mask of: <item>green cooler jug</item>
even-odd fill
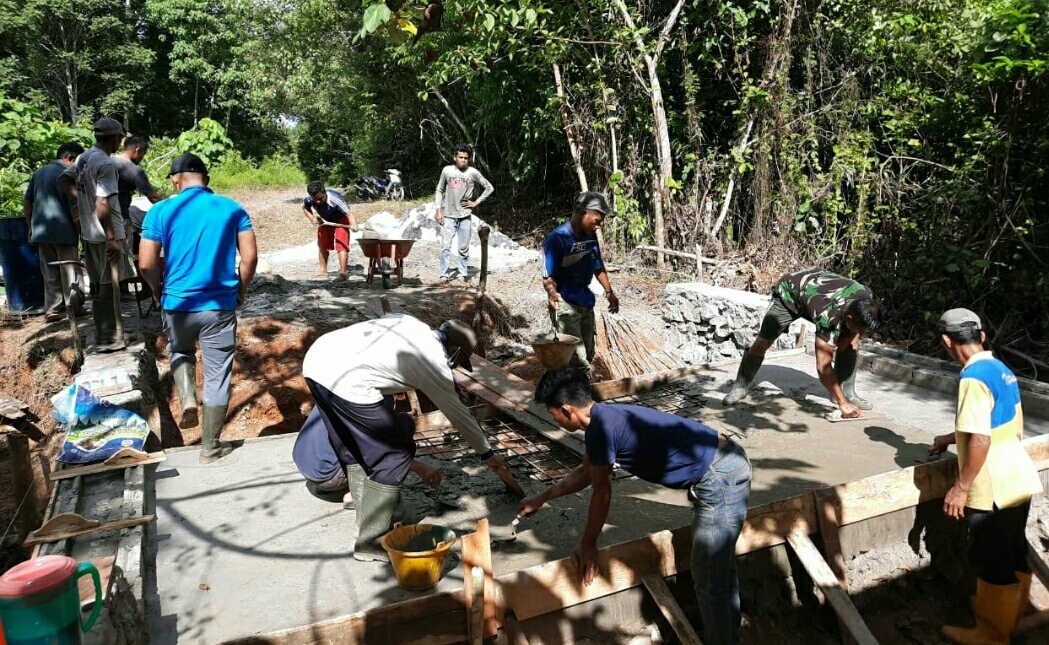
[[[78,563],[71,557],[54,555],[40,557],[17,565],[0,577],[0,621],[8,645],[78,645],[83,643],[83,633],[90,629],[97,619],[102,606],[102,592],[99,573],[91,563]],[[86,623],[82,619],[77,579],[85,575],[91,575],[95,590],[95,600],[92,612]]]

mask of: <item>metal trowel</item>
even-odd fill
[[[490,525],[489,529],[490,533],[490,539],[493,544],[498,543],[512,542],[517,540],[517,527],[521,519],[520,515],[507,525]]]

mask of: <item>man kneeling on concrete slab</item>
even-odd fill
[[[521,501],[517,515],[529,516],[550,500],[593,487],[586,526],[580,546],[574,551],[574,559],[583,583],[589,585],[599,574],[597,543],[608,514],[612,493],[613,468],[615,464],[639,478],[685,492],[693,505],[691,570],[703,623],[703,643],[710,645],[738,644],[741,619],[735,545],[747,514],[752,468],[743,448],[702,423],[642,406],[593,402],[586,370],[563,368],[545,372],[536,389],[535,400],[546,406],[559,425],[570,431],[584,430],[586,450],[582,464],[559,483],[539,495]]]
[[[944,511],[950,518],[966,520],[968,528],[968,553],[977,577],[976,597],[973,606],[977,624],[973,628],[943,627],[943,634],[955,642],[965,644],[1008,644],[1014,625],[1027,607],[1032,575],[1027,560],[1028,544],[1025,532],[1032,496],[1043,492],[1038,472],[1023,445],[1023,416],[1017,379],[1007,366],[983,348],[985,337],[979,317],[968,309],[952,309],[942,315],[938,325],[942,343],[953,360],[964,366],[960,375],[955,431],[935,438],[931,453],[941,453],[956,442],[959,477],[944,499]]]
[[[772,302],[764,316],[757,338],[743,357],[733,387],[723,401],[726,406],[733,406],[745,397],[764,359],[765,354],[779,336],[799,317],[816,325],[815,342],[816,367],[819,379],[839,407],[843,418],[854,418],[860,416],[860,410],[870,410],[873,406],[856,394],[855,383],[860,334],[875,331],[880,323],[880,307],[867,287],[852,280],[825,270],[813,267],[784,275],[773,289]]]
[[[388,531],[403,483],[415,457],[414,423],[406,416],[394,415],[391,395],[418,389],[434,403],[494,472],[509,471],[504,459],[493,452],[477,421],[458,397],[453,368],[460,366],[472,372],[470,357],[477,342],[472,328],[457,320],[446,321],[436,330],[408,315],[392,315],[364,322],[325,334],[310,347],[303,360],[303,374],[329,432],[345,447],[353,462],[347,469],[350,491],[357,507],[354,559],[365,561],[390,559],[378,541]]]
[[[236,309],[244,299],[257,265],[256,240],[248,213],[235,201],[215,194],[208,188],[209,176],[204,162],[194,154],[187,153],[173,159],[169,175],[177,194],[153,206],[144,219],[138,269],[161,306],[165,330],[168,336],[171,370],[181,406],[179,427],[184,429],[196,426],[198,420],[196,390],[196,350],[199,340],[204,370],[203,406],[200,463],[207,464],[229,454],[234,447],[220,439],[229,403],[237,325]],[[159,268],[161,249],[164,254],[163,285]]]
[[[337,436],[329,432],[319,408],[315,406],[308,416],[296,439],[293,449],[293,459],[299,471],[307,479],[307,487],[311,493],[323,499],[333,494],[343,493],[342,502],[345,509],[352,511],[355,507],[353,495],[348,489],[350,469],[361,470],[356,460]],[[434,488],[439,488],[442,478],[441,470],[415,459],[410,467],[426,484]],[[408,414],[398,413],[397,420],[399,425],[409,424],[414,428],[414,421]],[[392,397],[384,397],[384,402],[392,412]],[[362,485],[364,478],[358,478]]]

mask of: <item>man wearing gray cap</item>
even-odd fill
[[[77,158],[76,162],[64,171],[58,178],[58,186],[76,198],[76,214],[79,218],[82,238],[84,242],[85,260],[93,296],[93,313],[96,335],[95,347],[99,351],[110,351],[123,348],[119,303],[119,285],[112,284],[114,272],[118,282],[134,276],[134,268],[124,251],[125,219],[121,211],[118,196],[118,177],[115,164],[110,157],[120,146],[124,132],[122,125],[114,119],[106,117],[94,123],[95,145]]]
[[[329,332],[316,340],[303,359],[303,373],[340,460],[346,467],[349,489],[356,506],[357,535],[353,558],[364,561],[389,560],[378,541],[388,530],[405,479],[412,468],[416,450],[413,421],[407,414],[394,414],[392,395],[417,389],[433,402],[492,471],[503,477],[512,476],[504,459],[493,451],[478,422],[459,399],[453,370],[458,366],[472,372],[471,354],[477,342],[471,327],[457,320],[448,320],[435,330],[416,318],[405,315],[390,315]]]
[[[216,195],[207,187],[209,176],[204,162],[195,155],[188,153],[173,159],[169,175],[177,194],[151,207],[144,220],[139,253],[139,270],[160,303],[169,343],[171,370],[181,405],[179,427],[184,429],[196,426],[198,420],[196,390],[196,346],[199,340],[204,370],[200,464],[208,464],[228,454],[234,448],[220,439],[229,403],[237,324],[236,309],[245,296],[257,265],[256,240],[248,213],[234,200]],[[164,253],[163,280],[160,273],[159,261],[161,249]],[[235,260],[239,251],[240,263]]]
[[[596,332],[594,309],[596,298],[589,285],[594,277],[603,288],[611,314],[619,311],[619,301],[612,289],[602,260],[596,232],[611,211],[604,195],[596,192],[582,192],[575,199],[573,214],[569,221],[557,227],[544,241],[544,254],[545,258],[543,286],[547,293],[550,315],[558,332],[576,337],[581,340],[572,359],[572,365],[589,368],[594,356],[594,344]]]
[[[1008,643],[1015,624],[1027,607],[1032,575],[1027,560],[1028,545],[1025,533],[1031,497],[1043,491],[1038,473],[1023,445],[1023,416],[1017,379],[1008,367],[983,348],[985,337],[979,317],[970,310],[958,308],[945,312],[938,322],[941,342],[952,359],[963,366],[960,376],[956,418],[954,432],[936,437],[931,452],[937,455],[956,442],[959,476],[944,499],[944,513],[952,518],[966,521],[968,530],[968,555],[977,577],[976,597],[973,603],[976,625],[972,628],[945,626],[942,633],[956,643]]]

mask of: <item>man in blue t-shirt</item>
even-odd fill
[[[599,574],[597,542],[608,515],[612,494],[613,469],[615,464],[639,478],[677,490],[685,490],[693,506],[691,569],[703,624],[703,643],[713,645],[738,644],[741,618],[735,548],[746,514],[751,481],[751,466],[743,448],[702,423],[641,406],[594,402],[585,370],[562,368],[545,372],[536,389],[535,400],[546,406],[558,424],[570,431],[584,430],[586,451],[582,464],[557,484],[539,495],[523,500],[518,507],[518,517],[532,514],[548,501],[594,487],[582,541],[573,555],[581,581],[588,586]]]
[[[200,343],[204,369],[203,407],[200,463],[208,464],[230,453],[232,446],[219,441],[229,402],[237,323],[235,309],[242,301],[255,272],[257,261],[256,240],[248,214],[236,201],[216,195],[208,187],[209,177],[204,161],[188,152],[173,160],[169,176],[177,194],[157,204],[147,213],[143,226],[139,257],[139,270],[157,300],[158,293],[169,342],[171,370],[181,406],[179,427],[184,429],[196,426],[198,420],[196,394],[196,342]],[[163,281],[160,266],[161,250],[163,254]]]
[[[590,288],[591,279],[595,277],[604,289],[611,313],[618,313],[619,301],[612,289],[602,261],[596,232],[610,209],[604,195],[594,192],[582,192],[576,198],[572,217],[569,221],[557,227],[544,241],[545,260],[543,285],[548,295],[548,306],[558,332],[576,337],[581,340],[572,359],[572,364],[588,368],[593,358],[596,327],[594,313],[595,297]]]

